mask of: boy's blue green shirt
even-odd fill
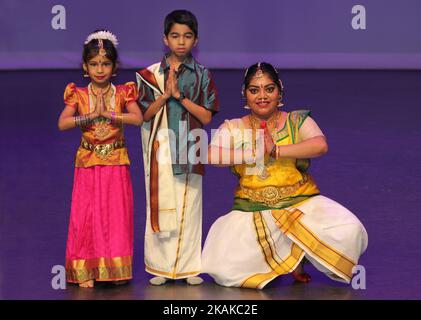
[[[188,133],[195,129],[204,127],[201,122],[187,111],[177,99],[170,98],[167,103],[168,128],[174,132],[176,140],[175,150],[171,150],[171,153],[176,155],[176,161],[173,160],[173,173],[176,175],[188,173],[194,173],[204,175],[204,166],[202,163],[194,164],[189,161],[188,153],[195,152],[194,147],[196,141],[190,141],[188,138]],[[189,100],[209,110],[214,114],[219,111],[219,103],[216,88],[213,80],[210,71],[196,61],[192,55],[189,55],[180,66],[177,75],[179,89]],[[139,105],[144,113],[155,99],[154,94],[151,88],[141,82],[139,86]],[[163,57],[161,62],[159,72],[164,74],[165,84],[168,77],[170,66],[167,60],[168,54]],[[180,127],[180,121],[182,121],[182,125]]]

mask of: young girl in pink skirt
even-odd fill
[[[73,83],[68,84],[64,93],[65,107],[60,116],[58,126],[61,131],[80,127],[82,134],[81,143],[76,154],[71,210],[66,251],[66,277],[68,282],[78,283],[81,288],[93,287],[95,281],[111,281],[116,284],[123,283],[132,278],[133,238],[133,194],[129,166],[130,162],[125,144],[123,129],[125,124],[140,126],[144,120],[136,101],[138,97],[135,83],[129,82],[123,85],[114,85],[109,81],[115,74],[118,62],[117,39],[110,31],[100,30],[89,35],[85,42],[83,52],[83,67],[85,74],[91,81],[87,87],[78,87]]]

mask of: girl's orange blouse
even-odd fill
[[[75,162],[75,167],[89,167],[97,165],[129,165],[130,163],[127,150],[125,146],[121,147],[122,143],[116,148],[116,142],[124,142],[124,134],[122,126],[116,126],[110,123],[107,119],[100,117],[86,127],[82,127],[82,140],[81,145],[77,151]],[[89,114],[94,111],[93,98],[90,96],[88,87],[77,87],[73,82],[67,85],[64,94],[64,101],[66,105],[76,109],[79,115]],[[123,85],[111,86],[112,94],[111,102],[106,105],[108,111],[114,111],[121,114],[129,103],[138,99],[138,91],[134,82],[129,82]],[[100,155],[97,151],[101,149],[110,149],[111,147],[112,151],[106,154],[106,157]],[[87,144],[91,145],[90,148],[82,147]]]

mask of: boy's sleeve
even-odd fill
[[[139,96],[138,94],[138,104],[141,109],[142,112],[144,113],[155,100],[155,97],[152,89],[144,83],[138,75],[137,76],[137,84]]]
[[[219,111],[219,102],[216,87],[213,80],[212,76],[209,70],[205,68],[204,73],[202,78],[201,89],[201,100],[200,105],[211,111],[214,114]]]

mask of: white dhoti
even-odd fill
[[[154,117],[152,121],[144,122],[142,128],[142,144],[145,174],[146,200],[147,204],[146,213],[146,223],[144,251],[145,270],[151,274],[173,279],[187,278],[199,274],[201,270],[201,240],[202,206],[202,176],[194,173],[177,175],[173,174],[172,164],[174,160],[172,156],[171,136],[168,128],[167,109],[164,105]],[[163,73],[160,72],[160,63],[156,63],[136,74],[139,83],[143,82],[153,90],[156,100],[160,97],[165,90]]]
[[[226,215],[219,218],[212,226],[206,239],[202,255],[202,272],[207,273],[213,277],[218,284],[225,286],[245,287],[262,289],[265,285],[278,276],[292,272],[305,256],[316,268],[333,279],[347,283],[351,281],[353,268],[358,262],[360,255],[366,250],[368,242],[367,232],[357,217],[341,205],[326,197],[318,195],[287,209],[251,212],[233,211]]]
[[[168,233],[153,232],[151,225],[149,211],[147,215],[144,250],[145,260],[145,270],[151,274],[168,278],[175,279],[185,278],[197,275],[201,272],[201,250],[202,216],[202,176],[197,174],[184,174],[174,176],[175,183],[177,227],[175,230]]]

